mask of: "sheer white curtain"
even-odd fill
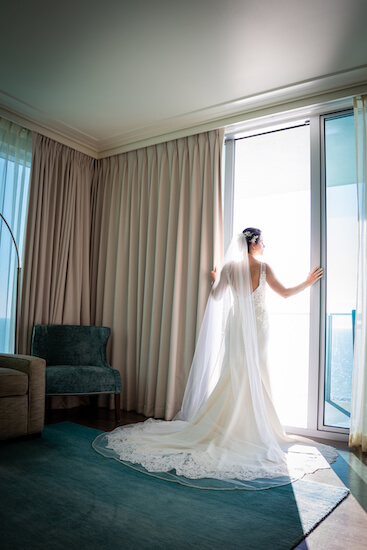
[[[111,364],[122,373],[122,407],[126,410],[135,410],[148,416],[171,419],[180,408],[183,394],[210,286],[210,272],[214,264],[219,262],[222,251],[221,185],[221,160],[223,132],[218,130],[134,151],[100,161],[95,176],[92,199],[91,280],[92,297],[91,316],[94,323],[112,326],[110,356]]]
[[[366,193],[367,171],[367,96],[354,98],[354,108],[356,139],[357,165],[358,211],[359,244],[358,265],[358,279],[357,302],[355,333],[355,342],[351,418],[351,423],[349,441],[349,446],[361,446],[363,451],[367,451],[367,351],[366,347],[367,331],[367,212]]]
[[[0,212],[4,217],[12,232],[17,245],[21,264],[22,259],[25,224],[27,212],[29,183],[32,149],[32,136],[31,132],[5,119],[0,118]],[[15,318],[17,259],[16,250],[9,231],[4,222],[0,217],[0,352],[14,352],[15,346]]]
[[[41,135],[34,133],[34,138],[29,203],[24,260],[23,281],[20,328],[20,352],[29,353],[31,334],[34,324],[40,323],[51,324],[90,324],[89,250],[90,246],[90,200],[94,166],[94,160],[87,156]]]

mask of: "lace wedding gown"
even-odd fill
[[[181,410],[172,422],[149,419],[143,423],[121,427],[97,437],[92,446],[104,456],[114,458],[130,466],[155,476],[200,488],[227,489],[231,488],[262,489],[292,482],[306,474],[328,466],[337,456],[336,450],[303,438],[287,436],[282,428],[272,401],[268,369],[268,317],[265,304],[266,270],[262,263],[258,287],[252,292],[246,253],[239,262],[226,264],[209,300]]]

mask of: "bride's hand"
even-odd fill
[[[306,281],[306,286],[311,286],[317,282],[317,281],[323,277],[323,269],[319,267],[317,267],[308,274]]]
[[[211,271],[211,275],[213,282],[215,282],[217,277],[217,266],[216,268],[215,266],[213,271]]]

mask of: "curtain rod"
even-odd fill
[[[241,137],[235,138],[234,137],[233,141],[238,141],[254,137],[261,136],[278,132],[306,126],[310,126],[310,121],[308,120],[304,122],[304,123],[292,126],[288,126],[281,128],[270,130]],[[230,139],[229,137],[228,140]]]

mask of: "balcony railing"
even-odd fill
[[[324,393],[325,403],[332,407],[327,414],[325,420],[325,424],[345,427],[349,427],[351,395],[354,339],[355,315],[355,309],[350,313],[332,313],[327,316],[326,351],[325,370],[325,382]],[[335,413],[339,410],[339,414],[332,414],[333,409]],[[344,417],[344,421],[340,420]]]

